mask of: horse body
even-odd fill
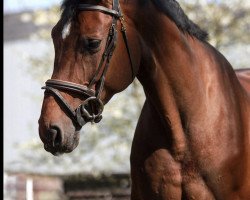
[[[133,183],[133,199],[239,199],[248,199],[250,195],[250,110],[250,103],[249,98],[239,83],[230,65],[223,56],[208,44],[187,36],[183,36],[175,25],[166,16],[163,21],[161,13],[157,12],[150,13],[141,11],[140,19],[145,19],[140,31],[141,35],[147,37],[149,30],[154,37],[151,42],[148,38],[144,40],[149,42],[145,45],[147,53],[144,60],[142,60],[143,69],[139,74],[138,78],[143,85],[147,99],[145,104],[136,130],[131,153],[131,171]],[[154,24],[149,22],[152,17],[156,19]]]
[[[205,34],[187,19],[175,1],[152,0],[148,1],[121,1],[120,5],[128,25],[127,34],[129,43],[122,41],[122,35],[118,34],[117,46],[114,52],[107,51],[110,55],[114,53],[110,65],[103,88],[98,91],[98,96],[105,104],[116,93],[125,89],[131,82],[131,72],[136,75],[143,87],[146,95],[146,101],[142,110],[134,136],[131,153],[132,200],[178,200],[185,199],[248,200],[250,196],[250,98],[246,90],[246,85],[242,81],[242,75],[237,77],[233,69],[223,55],[205,41]],[[110,33],[110,23],[121,16],[111,8],[117,1],[106,0],[95,6],[84,4],[80,6],[84,11],[77,13],[77,20],[72,20],[70,28],[66,35],[61,33],[65,26],[64,17],[55,27],[53,36],[56,52],[56,60],[52,77],[46,88],[47,92],[44,99],[39,125],[39,134],[48,151],[54,154],[71,151],[77,146],[79,138],[79,130],[74,123],[75,109],[79,113],[83,112],[93,120],[96,120],[94,113],[90,116],[91,107],[84,97],[72,92],[72,88],[92,95],[100,84],[91,77],[104,77],[98,70],[98,60],[102,60],[103,56],[100,52],[106,51],[105,41],[114,41],[114,37],[109,40],[105,39]],[[64,6],[69,9],[75,6],[70,0],[65,0]],[[73,121],[59,102],[65,105],[73,116]],[[60,94],[58,90],[51,89],[56,83],[63,89]],[[101,23],[100,29],[93,24]],[[169,8],[167,11],[163,9],[166,4]],[[180,15],[180,19],[175,20],[176,15]],[[63,99],[57,103],[56,97]],[[96,1],[87,1],[95,5]],[[79,106],[83,100],[86,104]],[[125,51],[128,44],[130,49]],[[107,14],[113,15],[111,19]],[[131,62],[132,69],[128,67]],[[93,83],[88,87],[89,82]]]

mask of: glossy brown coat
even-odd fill
[[[146,97],[146,101],[143,107],[134,136],[131,153],[132,200],[228,200],[250,200],[250,97],[244,87],[248,90],[248,82],[241,73],[237,73],[239,81],[232,67],[225,57],[208,43],[180,30],[169,17],[157,9],[151,1],[134,0],[126,2],[120,2],[126,21],[128,37],[136,74],[144,89]],[[59,22],[54,29],[54,37],[56,56],[53,78],[84,84],[89,81],[96,68],[97,60],[100,60],[101,52],[91,56],[80,56],[75,52],[76,48],[72,48],[77,35],[105,38],[110,21],[109,16],[96,12],[80,12],[78,16],[79,23],[74,23],[69,36],[63,41],[59,41],[59,36],[62,26]],[[70,152],[77,146],[79,134],[69,118],[51,95],[46,95],[43,104],[39,125],[40,135],[45,145],[55,139],[59,137],[61,148],[46,149],[51,152]],[[119,33],[117,44],[106,79],[105,86],[102,98],[106,103],[114,94],[123,90],[131,83],[131,73],[124,43]],[[82,98],[62,91],[63,95],[73,107],[79,104]],[[101,5],[112,8],[112,1],[100,1]],[[56,126],[60,133],[54,134],[49,128]],[[99,30],[93,25],[99,25]],[[66,46],[60,49],[60,45]]]
[[[235,70],[236,72],[236,74],[241,84],[248,92],[250,95],[250,68],[246,69],[239,69]]]

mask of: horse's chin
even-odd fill
[[[48,150],[44,149],[47,151],[51,153],[52,155],[57,156],[61,156],[66,153],[71,153],[75,148],[71,149],[63,150],[58,149],[57,151],[57,149],[53,150]]]
[[[48,147],[45,145],[44,144],[44,149],[48,152],[55,156],[60,156],[66,153],[70,153],[79,145],[75,145],[71,147],[72,146],[68,147],[65,148],[64,146],[63,148],[59,147]]]
[[[63,152],[51,152],[52,155],[60,157],[58,156],[60,156],[64,154]]]

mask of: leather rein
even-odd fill
[[[102,119],[102,114],[104,107],[104,105],[100,97],[104,86],[105,78],[109,65],[112,55],[116,45],[117,39],[117,21],[119,20],[121,23],[121,30],[122,34],[126,47],[130,63],[132,74],[132,81],[134,77],[133,65],[131,55],[128,44],[126,33],[126,29],[124,23],[124,19],[120,9],[119,0],[113,0],[113,8],[111,9],[107,8],[103,6],[96,5],[84,4],[78,3],[77,9],[81,11],[98,11],[112,16],[112,23],[110,27],[105,49],[98,67],[92,79],[88,85],[83,85],[61,80],[55,79],[51,79],[47,80],[42,88],[51,93],[55,96],[64,107],[72,120],[79,129],[88,122],[97,123]],[[61,90],[65,90],[83,95],[86,99],[74,110],[71,107],[59,92]],[[91,89],[94,84],[97,84],[97,89],[95,90]],[[99,74],[101,73],[101,76],[99,80],[96,80]]]

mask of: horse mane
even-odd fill
[[[152,0],[153,4],[161,11],[169,17],[177,26],[181,31],[185,33],[185,32],[192,36],[193,36],[202,41],[206,41],[208,38],[208,33],[200,28],[200,27],[189,19],[179,4],[176,0]]]
[[[187,33],[192,36],[193,36],[202,41],[206,41],[208,38],[208,33],[203,30],[196,24],[189,19],[182,9],[179,4],[176,0],[151,0],[156,7],[162,12],[168,16],[177,26],[182,32]],[[65,23],[74,16],[76,11],[77,5],[79,2],[79,0],[63,0],[61,7],[62,12],[61,17],[61,18],[64,24]],[[140,0],[140,3],[143,4],[147,2],[149,0]]]

